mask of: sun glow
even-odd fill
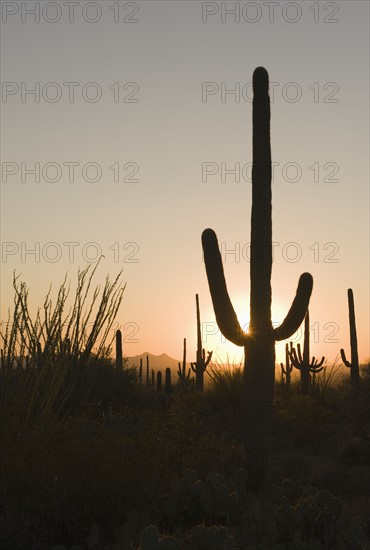
[[[202,345],[206,351],[213,351],[212,359],[221,363],[226,363],[228,362],[237,364],[244,360],[244,348],[233,344],[224,337],[217,325],[213,309],[209,309],[201,313]],[[234,306],[241,327],[247,332],[250,320],[249,301],[249,296],[246,298],[238,294],[235,299]],[[289,309],[277,301],[273,301],[271,311],[272,322],[274,327],[278,326],[282,323]],[[275,343],[276,359],[276,363],[285,362],[285,347],[286,341],[280,341]],[[300,335],[299,330],[290,340],[296,342]]]

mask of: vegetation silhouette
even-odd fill
[[[353,291],[350,287],[347,292],[348,298],[349,317],[350,333],[351,361],[348,361],[345,354],[344,349],[341,349],[340,352],[343,362],[346,367],[350,368],[350,378],[352,387],[355,392],[359,385],[359,364],[357,344],[357,335],[355,317],[354,300]]]
[[[253,75],[253,148],[252,187],[251,240],[250,281],[250,324],[248,333],[242,331],[227,291],[221,256],[216,235],[212,229],[206,229],[202,235],[202,242],[207,276],[217,323],[222,334],[233,343],[239,346],[244,346],[245,356],[245,405],[246,443],[249,451],[248,468],[256,478],[263,478],[265,463],[268,458],[269,438],[272,428],[272,411],[275,376],[275,342],[289,338],[298,329],[304,318],[308,307],[313,285],[313,278],[308,272],[301,275],[295,297],[288,313],[281,325],[274,329],[272,325],[271,314],[272,229],[271,179],[270,114],[269,77],[265,68],[257,67]]]
[[[207,353],[207,360],[205,356],[205,351],[202,347],[201,324],[200,319],[199,297],[196,293],[196,305],[197,327],[197,347],[196,362],[191,362],[191,368],[195,374],[196,378],[195,382],[196,390],[199,391],[203,391],[204,387],[204,374],[212,358],[213,351]]]
[[[311,374],[312,376],[312,383],[314,384],[316,374],[320,372],[324,369],[323,364],[325,360],[323,356],[319,362],[314,355],[310,363],[310,338],[309,315],[308,309],[305,317],[304,340],[303,354],[302,356],[300,344],[297,344],[297,351],[291,342],[289,353],[290,362],[296,369],[300,371],[301,377],[301,394],[306,395],[309,393],[311,385]]]

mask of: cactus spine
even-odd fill
[[[120,330],[116,330],[116,368],[118,369],[122,369],[123,365],[122,341],[122,334]]]
[[[270,100],[268,92],[268,72],[259,66],[253,73],[253,156],[252,179],[251,244],[250,277],[250,324],[248,334],[241,328],[228,294],[217,237],[213,230],[207,228],[202,235],[202,240],[207,276],[217,323],[223,335],[236,345],[244,346],[245,356],[245,384],[246,442],[250,451],[249,467],[257,476],[264,471],[263,463],[267,457],[268,442],[272,427],[272,415],[275,369],[275,342],[289,338],[298,328],[303,320],[308,307],[313,284],[312,276],[307,273],[301,275],[295,297],[287,316],[279,327],[273,328],[271,318],[272,227],[270,124]]]
[[[344,349],[340,349],[342,360],[346,367],[350,368],[350,375],[351,385],[353,389],[358,388],[359,384],[359,362],[358,358],[357,337],[356,324],[355,319],[354,298],[352,289],[348,289],[347,293],[348,297],[349,318],[350,334],[351,360],[352,361],[348,361],[345,354]]]
[[[201,327],[200,318],[199,297],[196,293],[196,306],[197,328],[197,347],[196,362],[191,362],[191,368],[196,376],[196,390],[202,392],[204,387],[204,374],[211,360],[213,352],[212,351],[207,353],[207,360],[205,357],[205,351],[202,347]]]
[[[288,391],[290,389],[291,375],[290,377],[293,367],[293,366],[290,362],[289,348],[289,344],[287,343],[286,342],[285,349],[285,369],[283,363],[280,364],[282,373],[282,380],[283,384],[285,378],[285,386]]]
[[[183,359],[182,366],[180,362],[178,364],[178,375],[180,383],[183,388],[186,388],[187,385],[189,380],[190,374],[190,367],[186,373],[186,338],[184,338],[183,349]]]
[[[314,376],[319,372],[323,370],[323,364],[325,360],[323,356],[320,362],[313,356],[311,363],[310,360],[310,343],[309,320],[309,313],[308,309],[305,318],[304,342],[303,355],[302,357],[300,344],[297,344],[297,352],[291,342],[291,344],[289,353],[291,364],[301,372],[301,393],[304,395],[308,395],[311,384],[311,374]]]

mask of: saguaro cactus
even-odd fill
[[[290,362],[289,348],[289,344],[287,343],[286,342],[285,349],[285,368],[283,363],[280,363],[282,374],[282,381],[283,383],[285,379],[285,386],[288,391],[290,388],[291,374],[293,367],[293,366]]]
[[[201,326],[200,319],[199,297],[196,293],[196,305],[197,327],[197,347],[196,362],[191,362],[191,368],[196,376],[196,381],[195,383],[197,391],[203,391],[204,383],[204,374],[211,360],[213,352],[212,351],[207,353],[207,360],[205,357],[205,349],[202,349]]]
[[[122,334],[120,330],[116,330],[116,368],[118,369],[122,369],[123,365],[122,341]]]
[[[161,371],[158,371],[157,374],[157,391],[159,394],[162,390],[162,375]]]
[[[304,395],[308,395],[311,383],[311,373],[314,377],[319,372],[323,370],[323,364],[325,360],[323,356],[320,362],[313,356],[311,363],[310,360],[310,343],[309,320],[309,312],[308,309],[305,318],[304,340],[303,357],[301,351],[300,344],[297,344],[297,352],[291,342],[291,344],[289,353],[291,364],[301,372],[301,393]]]
[[[171,376],[171,370],[168,366],[165,371],[165,393],[166,395],[170,395],[172,393]]]
[[[184,338],[183,349],[183,359],[182,366],[180,362],[178,364],[178,375],[181,386],[184,388],[187,386],[189,380],[190,374],[190,368],[186,372],[186,338]]]
[[[146,385],[149,385],[150,380],[149,377],[149,355],[146,355]]]
[[[273,328],[271,318],[272,225],[270,125],[270,100],[268,92],[268,72],[260,66],[253,73],[253,152],[252,185],[251,240],[250,280],[250,324],[248,332],[242,330],[229,297],[224,276],[222,261],[215,232],[207,228],[202,235],[202,240],[207,276],[217,323],[223,335],[234,344],[245,347],[245,383],[246,443],[250,452],[249,467],[256,475],[261,474],[264,468],[262,463],[267,456],[268,441],[272,426],[272,412],[275,370],[275,342],[288,338],[297,330],[304,318],[308,306],[313,284],[312,276],[307,272],[301,275],[295,297],[287,316],[279,327]]]
[[[140,358],[139,373],[139,383],[142,384],[143,367],[143,366],[142,362],[143,364],[142,358]]]
[[[352,388],[356,389],[359,385],[359,362],[358,358],[357,337],[356,325],[355,321],[354,298],[352,289],[348,289],[347,293],[348,297],[349,318],[350,334],[351,362],[348,361],[345,354],[344,349],[340,349],[342,360],[346,367],[350,368],[350,377]]]

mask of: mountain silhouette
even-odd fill
[[[156,355],[146,352],[132,357],[128,356],[128,362],[127,366],[130,367],[136,365],[138,368],[140,364],[140,359],[142,359],[143,367],[143,372],[145,372],[146,366],[146,357],[148,354],[149,360],[149,368],[156,371],[161,370],[164,374],[165,369],[169,367],[173,373],[177,375],[179,361],[181,362],[183,360],[175,359],[164,353],[160,355]],[[187,367],[190,368],[190,362],[187,362]]]

